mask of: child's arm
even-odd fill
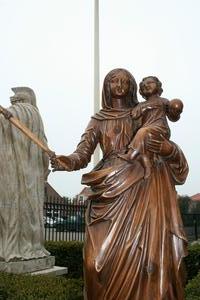
[[[136,120],[143,116],[144,113],[149,110],[153,109],[154,108],[150,105],[144,102],[145,103],[140,103],[135,107],[133,108],[131,112],[131,116]]]

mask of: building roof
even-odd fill
[[[198,193],[190,197],[193,201],[200,201],[200,193]]]
[[[45,184],[45,188],[46,200],[49,201],[58,202],[62,202],[64,201],[62,196],[60,195],[59,194],[47,181]]]

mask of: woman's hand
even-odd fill
[[[149,133],[147,144],[147,149],[152,152],[159,154],[159,155],[164,157],[169,156],[172,154],[174,147],[172,143],[164,137],[161,134],[159,137],[153,134]]]
[[[53,156],[50,158],[52,170],[53,172],[58,171],[71,171],[71,160],[67,157],[69,156],[65,156],[61,155],[59,156]]]

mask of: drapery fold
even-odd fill
[[[84,251],[85,298],[86,300],[183,300],[183,275],[182,261],[187,252],[186,248],[187,240],[185,235],[178,205],[175,185],[184,183],[188,172],[188,166],[185,158],[179,147],[174,143],[173,155],[165,159],[154,154],[152,173],[148,179],[143,179],[144,169],[136,159],[132,164],[118,158],[118,154],[123,153],[127,148],[132,139],[134,123],[129,114],[125,118],[101,119],[92,118],[84,134],[81,142],[74,153],[76,169],[84,166],[89,160],[97,143],[99,142],[103,153],[103,158],[92,172],[83,175],[82,183],[89,185],[85,191],[89,202],[86,214],[86,237]]]

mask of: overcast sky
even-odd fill
[[[58,154],[70,154],[75,148],[93,112],[93,0],[0,0],[0,77],[1,81],[0,90],[0,104],[9,107],[9,98],[12,93],[10,88],[16,86],[28,86],[34,89],[37,97],[37,103],[43,119],[50,148]],[[183,150],[187,158],[190,168],[190,173],[186,182],[183,186],[177,187],[178,193],[192,195],[200,191],[199,177],[200,163],[199,149],[200,145],[199,128],[200,112],[199,85],[200,22],[200,0],[138,0],[100,0],[100,64],[101,86],[104,77],[112,68],[123,67],[129,70],[139,83],[142,78],[148,75],[157,75],[163,83],[163,96],[170,99],[179,97],[184,103],[184,110],[180,122],[170,124],[172,132],[172,138]],[[81,174],[88,171],[93,167],[91,163],[86,170],[69,173],[65,172],[58,172],[49,175],[49,181],[61,195],[73,196],[80,192],[82,188],[80,184]]]

